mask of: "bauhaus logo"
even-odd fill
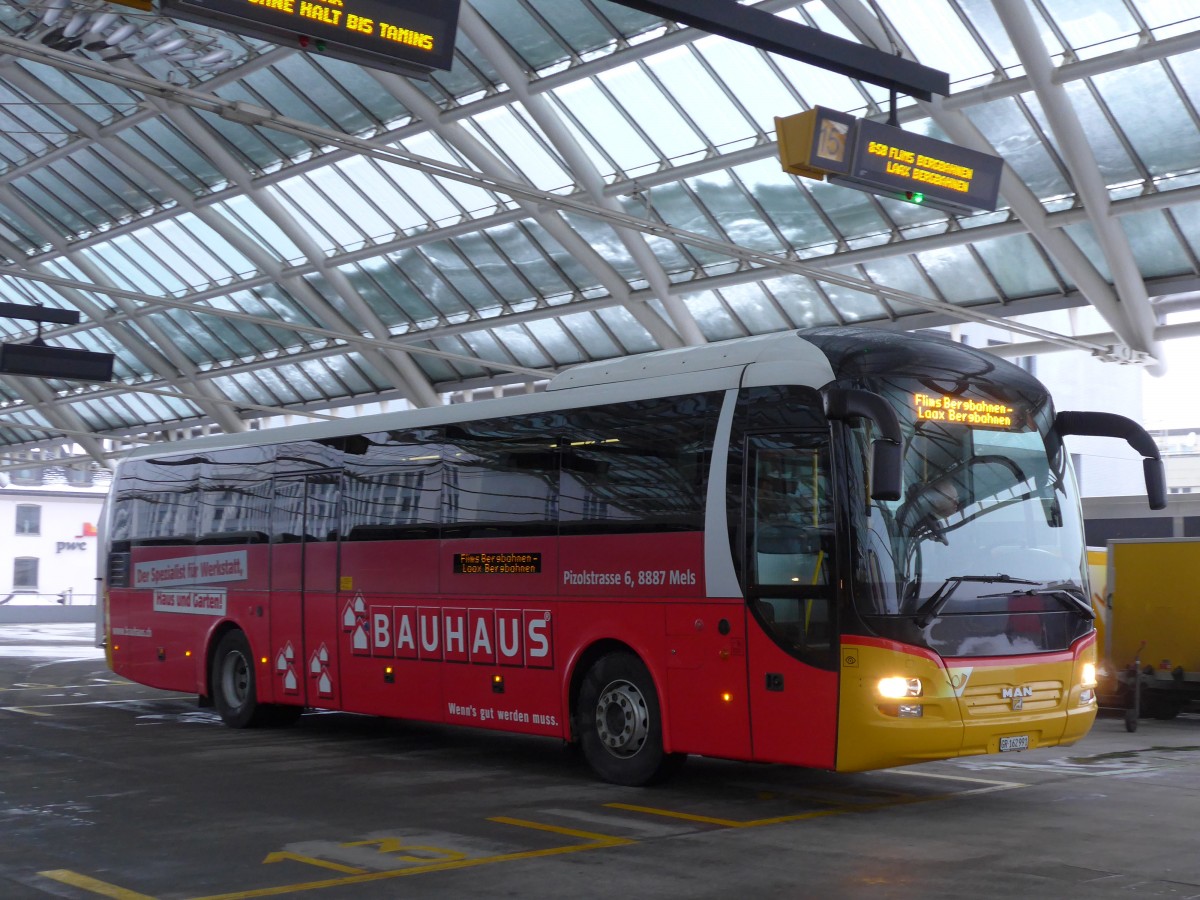
[[[343,613],[343,630],[350,635],[351,651],[354,655],[401,659],[412,659],[539,668],[553,668],[551,613],[547,610],[479,609],[414,606],[367,606],[359,596],[348,603]]]

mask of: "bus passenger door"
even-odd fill
[[[274,483],[271,603],[271,671],[275,702],[336,709],[339,705],[336,626],[338,475],[330,471],[300,475],[277,476]]]
[[[747,435],[744,495],[745,534],[743,565],[749,610],[748,653],[750,672],[751,727],[755,759],[824,768],[835,767],[838,701],[837,632],[834,598],[835,533],[829,473],[829,438],[826,430]]]

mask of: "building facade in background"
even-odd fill
[[[54,604],[89,605],[95,604],[97,564],[97,527],[110,483],[110,473],[100,469],[78,469],[47,465],[7,473],[0,480],[0,605]]]

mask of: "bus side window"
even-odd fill
[[[555,412],[454,424],[446,427],[443,460],[442,501],[442,537],[451,538],[550,536],[557,534],[560,454],[553,446],[561,427],[561,417]]]
[[[194,545],[198,515],[198,481],[200,458],[189,457],[180,459],[143,459],[129,464],[124,474],[121,505],[128,505],[127,534],[133,546]]]
[[[344,541],[367,541],[438,538],[441,513],[442,451],[439,433],[432,429],[415,432],[391,432],[366,435],[362,454],[347,456],[344,475],[341,535]]]
[[[657,398],[566,411],[562,447],[563,461],[560,512],[563,534],[628,532],[703,531],[706,478],[719,398],[715,395],[703,394],[680,397]]]
[[[214,450],[200,467],[198,543],[223,544],[265,543],[268,539],[272,499],[271,482],[271,453],[269,448],[249,448]]]

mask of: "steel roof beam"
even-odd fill
[[[173,104],[164,112],[196,146],[205,152],[216,167],[231,181],[240,185],[244,195],[283,231],[301,250],[312,265],[321,272],[334,290],[360,320],[365,329],[381,340],[387,338],[388,330],[359,295],[342,272],[328,264],[328,260],[306,231],[270,192],[258,187],[228,151],[185,104]],[[438,405],[440,401],[421,371],[406,354],[392,349],[381,354],[367,351],[373,357],[371,361],[419,406]],[[335,329],[355,333],[361,330],[350,325],[302,278],[289,279],[289,286],[309,311]]]
[[[1001,181],[1001,194],[1015,214],[1072,281],[1078,284],[1126,345],[1136,352],[1157,359],[1161,353],[1143,323],[1137,323],[1126,313],[1132,302],[1122,303],[1122,297],[1108,283],[1069,235],[1048,225],[1048,216],[1040,201],[1009,166],[1005,165]],[[1086,147],[1086,139],[1062,87],[1050,85],[1050,89],[1060,95],[1055,106],[1047,109],[1052,124],[1069,117],[1079,133],[1068,139],[1056,131],[1056,135],[1065,155],[1071,149],[1064,146],[1071,141],[1083,143],[1084,151],[1075,148],[1074,163],[1071,167],[1080,197],[1092,199],[1092,209],[1104,203],[1105,217],[1115,231],[1120,232],[1120,226],[1108,214],[1108,192],[1099,181],[1099,170]],[[995,150],[974,124],[959,110],[946,109],[940,98],[921,106],[957,144],[994,155]],[[846,24],[858,32],[867,42],[886,43],[892,40],[878,19],[856,0],[838,0],[835,9]],[[1045,87],[1050,77],[1049,57],[1042,48],[1040,61],[1034,60],[1035,73],[1027,67],[1035,81]],[[1122,232],[1119,241],[1113,237],[1110,263],[1115,274],[1122,246],[1129,263],[1133,263],[1132,254]],[[1139,275],[1137,283],[1147,312],[1149,307]],[[996,6],[1009,9],[1024,5],[1000,1]],[[1088,219],[1095,225],[1096,217],[1088,212]],[[1089,170],[1084,157],[1084,152],[1091,163]]]
[[[614,0],[622,5],[693,27],[853,78],[926,100],[934,94],[949,94],[949,76],[944,72],[821,31],[730,0]]]
[[[544,97],[529,90],[529,80],[509,51],[479,14],[468,4],[461,8],[459,26],[497,69],[501,76],[554,146],[567,168],[593,203],[620,212],[619,202],[605,194],[603,177],[564,126],[560,118]],[[637,264],[669,316],[683,343],[693,345],[707,343],[706,339],[686,306],[670,295],[670,280],[643,235],[617,228],[617,234]],[[645,320],[658,315],[644,307],[635,317],[645,325]],[[675,344],[660,342],[660,346],[669,347]],[[589,250],[587,257],[596,256]],[[626,286],[621,293],[629,292]]]
[[[661,348],[681,347],[682,341],[655,312],[641,302],[631,302],[629,286],[624,278],[589,244],[556,213],[544,205],[518,200],[521,218],[533,219],[590,271],[608,292],[614,305],[621,305],[643,326]],[[439,117],[437,107],[419,90],[408,81],[390,73],[375,70],[371,74],[402,103],[428,123],[429,129],[455,148],[483,172],[499,178],[519,180],[521,175],[511,170],[477,139],[457,122],[447,123]],[[477,319],[481,327],[492,327],[507,316],[496,319]],[[370,258],[395,252],[390,250],[381,253],[379,247],[372,247]]]

